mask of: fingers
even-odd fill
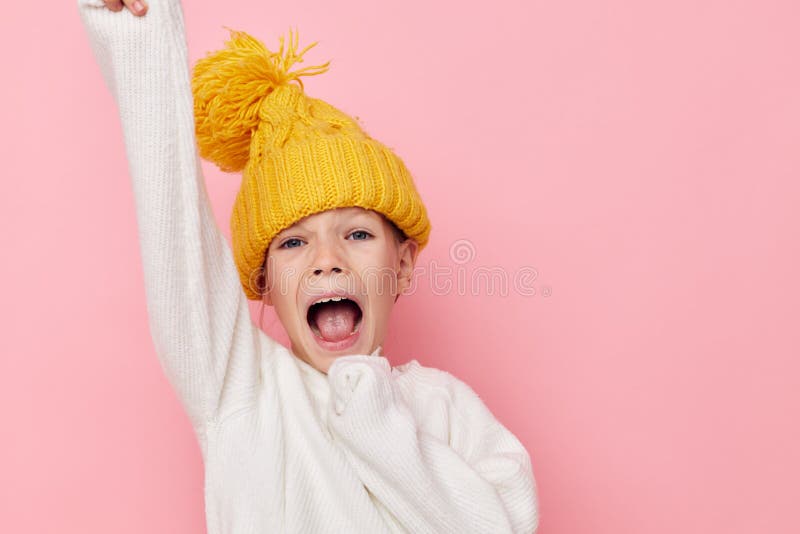
[[[143,0],[103,0],[108,9],[114,12],[118,12],[122,10],[126,7],[135,15],[140,16],[144,15],[147,11],[147,3]]]
[[[123,0],[124,4],[137,16],[141,16],[145,14],[147,10],[147,6],[144,0]]]

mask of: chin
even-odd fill
[[[366,349],[360,350],[358,346],[354,346],[349,349],[334,352],[315,349],[314,347],[311,348],[311,352],[307,352],[307,356],[310,360],[313,367],[325,374],[327,374],[330,367],[336,359],[346,356],[371,354],[372,351]]]
[[[305,360],[318,370],[326,374],[329,368],[337,358],[352,355],[364,355],[371,354],[374,350],[373,346],[374,334],[371,325],[362,323],[358,331],[353,337],[353,342],[346,347],[335,350],[325,349],[310,328],[306,327],[300,329],[298,342],[292,341],[293,352],[297,355],[303,354]],[[294,350],[294,347],[302,347],[301,351]]]

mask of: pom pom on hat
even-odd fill
[[[314,42],[298,52],[298,32],[289,30],[289,45],[284,51],[284,38],[280,36],[280,49],[276,52],[269,51],[262,42],[244,32],[228,29],[232,38],[226,42],[226,48],[209,54],[197,62],[193,70],[192,85],[197,143],[201,157],[213,162],[224,172],[238,172],[243,170],[248,160],[252,134],[260,124],[259,111],[262,100],[277,87],[295,81],[303,88],[300,77],[320,74],[327,71],[330,61],[322,65],[308,67],[291,72],[292,65],[301,62],[303,54],[318,43]]]

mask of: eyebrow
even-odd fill
[[[292,225],[293,231],[287,228],[278,233],[274,238],[282,238],[288,234],[290,234],[294,231],[298,231],[311,232],[305,225],[302,221]],[[380,221],[375,221],[368,211],[363,211],[359,210],[358,212],[354,213],[353,217],[364,219],[368,222],[380,225]]]
[[[362,209],[358,209],[358,210],[354,212],[354,217],[364,218],[368,218],[368,219],[372,220],[376,219],[374,217],[375,213],[368,210]]]
[[[308,230],[303,223],[296,223],[290,227],[283,230],[278,233],[275,237],[278,238],[283,237],[288,234],[291,234],[296,231],[303,231],[308,232]]]

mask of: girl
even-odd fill
[[[299,77],[323,72],[327,65],[291,71],[302,55],[293,38],[275,54],[244,32],[233,32],[226,48],[199,61],[190,77],[180,0],[151,0],[148,5],[127,1],[79,0],[80,14],[105,80],[119,107],[134,192],[150,324],[157,355],[190,418],[201,448],[205,467],[206,515],[209,533],[531,533],[538,525],[536,489],[529,455],[516,437],[497,421],[473,389],[449,373],[420,365],[416,360],[393,368],[380,351],[393,303],[408,285],[418,253],[427,242],[430,226],[424,206],[402,161],[339,109],[305,94]],[[216,226],[206,194],[197,151],[224,170],[242,172],[242,183],[232,215],[232,251]],[[267,336],[250,319],[248,298],[273,305],[291,340],[291,351]]]

